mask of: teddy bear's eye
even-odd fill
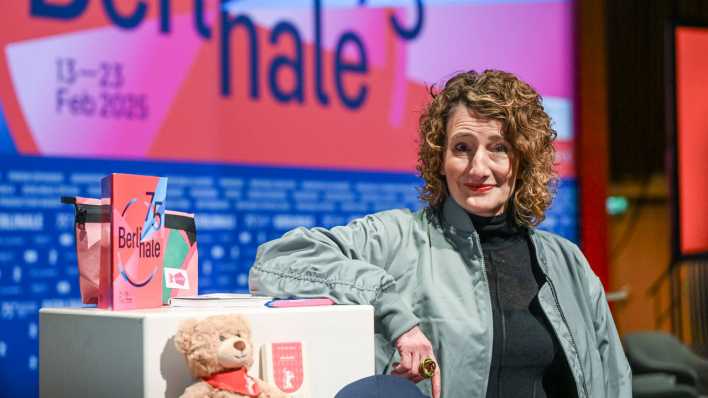
[[[240,338],[242,337],[240,333],[236,333],[236,336]]]
[[[222,342],[226,340],[226,337],[222,335],[219,335],[219,340]]]

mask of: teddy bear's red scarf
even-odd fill
[[[202,380],[216,388],[229,391],[243,395],[253,397],[257,397],[260,393],[259,387],[251,377],[247,375],[245,367],[241,369],[217,373],[207,378],[203,378]]]

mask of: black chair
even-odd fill
[[[643,374],[633,375],[632,383],[633,395],[634,398],[699,398],[699,395],[695,388],[688,385],[677,384],[675,375],[660,373]]]
[[[708,360],[697,355],[675,337],[663,332],[653,331],[649,332],[640,332],[628,334],[623,337],[623,344],[627,358],[637,381],[633,385],[638,393],[656,394],[660,392],[661,388],[673,389],[676,396],[692,396],[678,394],[690,394],[692,388],[700,396],[708,396]],[[641,395],[643,397],[656,396],[660,395]],[[643,375],[654,375],[651,377],[639,377]],[[661,395],[668,397],[674,395]],[[673,382],[669,381],[673,377]]]

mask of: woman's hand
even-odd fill
[[[425,379],[419,372],[420,363],[426,358],[430,358],[437,363],[432,347],[431,343],[417,325],[398,338],[395,343],[397,349],[400,355],[401,362],[394,365],[391,374],[403,377],[417,383]],[[440,367],[438,365],[432,378],[432,398],[440,398]]]

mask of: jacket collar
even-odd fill
[[[449,231],[453,236],[462,237],[466,235],[477,234],[473,224],[465,209],[460,206],[450,195],[445,200],[442,209],[442,214],[444,229]],[[548,274],[548,268],[543,250],[543,245],[541,244],[534,228],[528,228],[528,230],[537,260],[542,272],[547,276]]]
[[[471,234],[476,232],[473,224],[465,209],[460,206],[450,195],[445,200],[442,211],[445,224],[453,228],[453,232],[461,232],[464,234]]]

